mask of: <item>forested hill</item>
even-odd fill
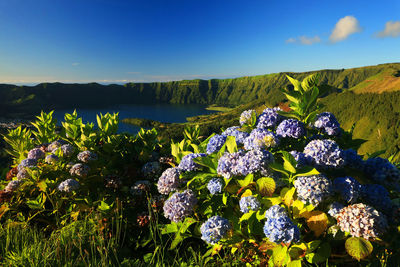
[[[95,83],[81,84],[46,83],[31,86],[0,85],[0,117],[9,115],[20,116],[36,113],[43,109],[46,110],[63,108],[84,107],[100,107],[114,104],[155,103],[176,103],[183,104],[194,103],[203,104],[236,105],[250,102],[259,99],[264,99],[272,105],[282,100],[284,96],[277,90],[288,85],[287,74],[300,80],[311,73],[319,72],[321,76],[320,83],[330,85],[330,92],[336,92],[347,89],[356,88],[355,92],[362,93],[364,88],[369,92],[378,86],[381,79],[387,76],[394,79],[390,86],[391,92],[400,88],[400,83],[396,83],[400,78],[400,63],[381,64],[381,65],[339,70],[324,70],[300,73],[279,73],[230,79],[188,80],[169,82],[139,83],[130,83],[123,85],[103,85]]]

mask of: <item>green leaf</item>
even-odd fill
[[[300,81],[297,80],[287,75],[286,76],[292,84],[294,86],[294,90],[297,91],[301,92],[303,94],[304,91],[301,85]]]
[[[254,211],[249,211],[249,212],[242,215],[239,221],[240,222],[249,220],[256,212]]]
[[[234,153],[238,151],[238,150],[236,142],[236,138],[233,136],[227,136],[225,144],[226,144],[226,147],[229,153]]]
[[[274,192],[276,188],[276,184],[274,179],[273,178],[263,177],[261,178],[259,178],[256,182],[258,189],[258,190],[262,196],[264,196],[271,197]]]
[[[306,92],[315,86],[317,86],[319,79],[319,73],[315,73],[308,76],[301,82],[301,86],[304,90]]]
[[[284,162],[283,166],[285,170],[289,171],[291,173],[296,173],[296,168],[294,167],[298,164],[297,163],[295,159],[289,152],[284,151],[280,152],[282,153]]]
[[[362,259],[364,259],[369,256],[372,252],[373,251],[373,247],[371,243],[367,240],[363,238],[359,237],[351,237],[346,240],[345,245],[346,250],[350,256],[351,256],[359,261]]]
[[[307,261],[313,264],[318,264],[326,261],[329,257],[331,253],[331,248],[329,244],[330,243],[325,242],[321,244],[321,245],[315,252],[307,253],[305,257]]]
[[[295,103],[299,103],[300,100],[288,93],[284,93],[284,94],[288,100]]]
[[[302,261],[300,260],[296,260],[289,262],[287,266],[288,267],[301,267],[302,265]]]
[[[288,261],[290,260],[290,256],[288,252],[288,247],[284,246],[278,246],[272,249],[272,255],[270,261],[273,265],[271,266],[283,266],[287,265]]]
[[[306,166],[308,167],[305,167],[299,170],[297,174],[294,175],[294,177],[303,176],[308,176],[317,175],[321,173],[316,169],[312,167]]]
[[[238,180],[238,182],[241,187],[245,187],[249,185],[249,184],[253,182],[254,176],[253,174],[248,174],[244,179],[240,180]]]
[[[289,174],[285,168],[281,165],[275,162],[269,164],[269,167],[274,170],[284,174],[287,177],[289,177]]]

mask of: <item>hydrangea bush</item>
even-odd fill
[[[333,114],[319,111],[318,98],[321,94],[317,86],[318,75],[311,75],[301,82],[289,77],[294,89],[282,90],[288,99],[290,110],[285,112],[277,108],[267,108],[258,116],[255,110],[244,111],[237,122],[242,126],[233,126],[219,133],[214,134],[198,145],[185,146],[180,143],[172,144],[172,154],[177,162],[175,167],[182,171],[179,175],[180,185],[174,182],[164,206],[164,215],[172,222],[163,226],[164,234],[174,234],[172,249],[187,238],[200,238],[210,246],[209,256],[219,253],[228,253],[248,263],[273,266],[329,263],[346,264],[355,260],[380,261],[384,251],[395,250],[390,244],[398,237],[397,227],[399,218],[394,211],[398,204],[400,171],[390,162],[375,155],[357,155],[356,151],[364,140],[353,139],[351,132],[343,130]],[[165,175],[162,175],[157,183],[165,184]]]

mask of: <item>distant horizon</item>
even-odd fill
[[[316,69],[300,71],[282,71],[266,73],[250,75],[231,76],[223,77],[215,77],[211,76],[208,78],[198,78],[194,77],[193,79],[167,80],[151,81],[128,81],[112,82],[114,81],[107,82],[103,80],[99,81],[48,81],[36,82],[28,83],[30,82],[23,83],[25,82],[17,83],[6,83],[0,82],[0,84],[12,85],[21,86],[36,86],[40,84],[48,83],[77,84],[86,84],[95,83],[103,85],[113,85],[111,84],[124,85],[130,83],[144,83],[167,82],[177,82],[185,80],[203,80],[218,79],[216,80],[225,79],[232,79],[244,77],[250,77],[267,75],[277,73],[298,73],[318,71],[327,70],[336,70],[347,69],[360,68],[374,66],[389,64],[400,64],[400,60],[399,62],[393,62],[379,63],[370,65],[356,66],[337,68],[328,68]]]

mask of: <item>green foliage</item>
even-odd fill
[[[12,149],[6,149],[7,153],[14,157],[18,162],[26,157],[28,151],[32,148],[33,148],[33,143],[31,139],[31,137],[32,133],[30,129],[26,128],[23,129],[21,126],[17,128],[9,130],[9,132],[5,135],[4,136],[4,140],[8,143],[11,148]]]

